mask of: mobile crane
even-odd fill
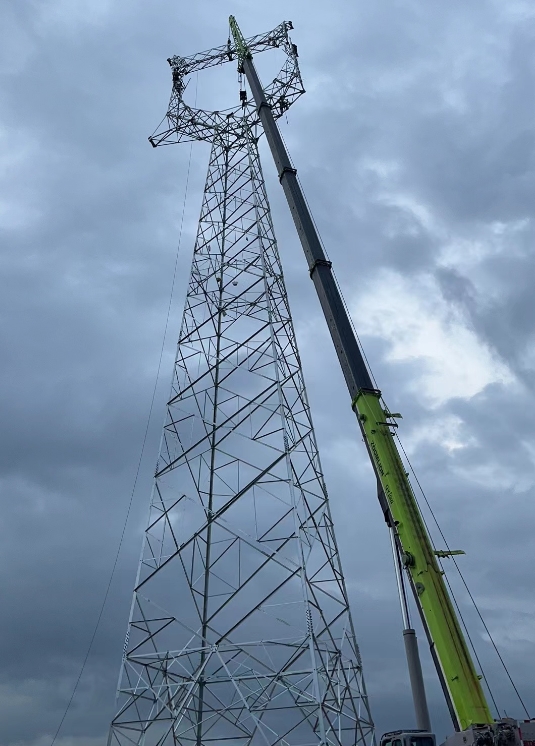
[[[238,57],[238,70],[246,76],[306,258],[311,279],[314,283],[346,382],[351,401],[377,480],[379,502],[391,535],[405,626],[404,634],[418,729],[397,731],[383,735],[380,746],[434,746],[435,738],[431,730],[415,634],[410,626],[403,582],[403,569],[407,576],[422,622],[456,733],[446,739],[446,746],[513,746],[521,743],[517,722],[509,718],[494,720],[488,704],[436,558],[448,556],[451,552],[434,550],[392,432],[399,414],[391,413],[383,403],[381,392],[374,385],[327,258],[292,164],[253,62],[252,55],[234,17],[230,16],[230,27]]]

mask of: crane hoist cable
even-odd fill
[[[491,633],[479,607],[457,562],[454,555],[450,556],[471,601],[488,636],[502,666],[525,713],[529,720],[530,716],[524,701],[521,696],[504,660]],[[437,518],[432,508],[420,482],[413,466],[397,433],[396,436],[405,459],[414,477],[416,483],[420,491],[447,550],[450,551],[450,547]],[[460,614],[460,611],[449,582],[446,571],[444,569],[444,577],[445,577]],[[472,642],[471,644],[477,659],[477,654]],[[469,636],[468,630],[462,621],[468,636]],[[497,707],[493,697],[491,692],[491,694],[495,707]],[[490,688],[488,682],[486,683],[490,693]],[[444,564],[439,560],[442,569]]]
[[[488,636],[502,666],[528,718],[529,714],[524,702],[489,629],[461,570],[451,550],[440,525],[404,448],[397,432],[396,437],[402,452],[428,508],[449,554],[480,620]],[[459,604],[441,558],[437,556],[437,559],[463,627],[493,704],[499,717],[499,709],[463,615]],[[341,288],[333,268],[331,266],[331,271],[338,290],[349,321],[358,343],[366,366],[371,379],[376,389],[379,389],[369,361],[366,355]],[[304,190],[298,176],[296,176],[312,221],[325,255],[329,259],[328,254]],[[429,537],[435,549],[432,537],[422,512],[418,506]],[[285,142],[283,133],[279,130],[281,139],[287,151],[291,165],[294,165]],[[381,400],[384,405],[384,399],[381,395]]]
[[[499,717],[499,709],[494,695],[471,635],[448,575],[441,558],[436,557],[442,571],[444,579],[447,585],[465,633],[477,663],[495,709]],[[405,459],[424,497],[425,502],[442,537],[447,550],[451,550],[438,523],[438,520],[432,510],[425,494],[417,477],[414,469],[409,459],[398,433],[396,431],[396,436]],[[418,499],[415,494],[416,500],[429,536],[434,548],[436,548],[433,538],[424,514],[420,507]]]

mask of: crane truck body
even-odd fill
[[[491,712],[440,569],[437,558],[447,556],[448,552],[434,550],[395,440],[396,414],[391,413],[384,404],[380,390],[374,385],[332,271],[332,266],[325,253],[293,166],[260,82],[251,53],[235,19],[231,15],[230,26],[238,58],[238,68],[247,79],[307,261],[310,275],[318,295],[348,389],[353,409],[377,479],[379,502],[418,609],[456,732],[446,740],[447,746],[514,746],[521,743],[517,722],[509,719],[495,720]],[[425,726],[417,730],[403,730],[385,734],[380,746],[435,746],[435,738],[425,717],[427,708],[419,664],[414,658],[408,662],[416,711]]]

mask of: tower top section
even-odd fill
[[[223,141],[230,147],[239,143],[246,137],[250,137],[251,130],[260,120],[254,102],[247,100],[245,91],[240,91],[240,102],[237,106],[219,111],[197,109],[187,104],[184,98],[188,83],[188,77],[193,73],[236,60],[239,71],[245,49],[250,55],[280,47],[287,55],[280,72],[265,89],[266,99],[276,118],[280,118],[304,92],[298,61],[297,46],[291,42],[289,33],[293,28],[291,21],[284,21],[271,31],[245,39],[239,31],[235,19],[231,16],[231,33],[225,45],[186,57],[174,56],[167,59],[172,71],[172,91],[168,110],[160,129],[148,139],[154,147],[195,140],[213,142],[218,139]]]

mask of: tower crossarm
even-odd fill
[[[169,64],[174,68],[180,69],[185,75],[238,59],[238,49],[231,36],[227,44],[186,57],[174,56],[168,59]],[[290,21],[284,21],[271,31],[251,37],[245,41],[247,47],[257,53],[270,49],[280,47],[285,47],[292,44],[289,38],[289,31],[294,28]]]
[[[188,83],[188,76],[201,70],[240,59],[239,47],[229,39],[228,44],[187,57],[174,56],[167,59],[172,71],[173,87],[167,113],[161,128],[148,139],[154,147],[193,140],[214,142],[218,138],[227,142],[242,142],[247,138],[252,127],[260,122],[254,103],[243,98],[237,106],[220,111],[212,111],[195,108],[186,103],[184,96]],[[304,92],[301,76],[297,60],[297,47],[290,41],[289,30],[293,27],[291,22],[284,21],[272,31],[243,40],[247,49],[253,49],[257,53],[270,49],[279,48],[286,53],[286,58],[280,71],[265,90],[266,99],[271,107],[275,118],[281,117]]]

